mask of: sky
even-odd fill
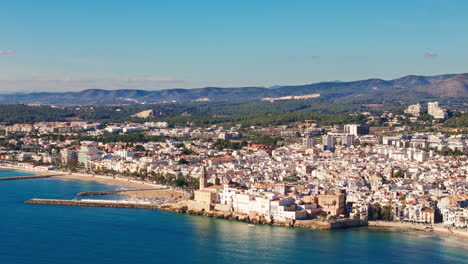
[[[153,90],[173,88],[196,88],[208,86],[228,87],[290,85],[336,80],[347,81],[373,78],[392,79],[412,74],[427,75],[468,72],[468,0],[394,0],[390,1],[370,0],[287,0],[238,0],[234,1],[212,0],[140,0],[136,1],[104,0],[57,1],[47,0],[2,0],[0,7],[0,92],[63,91],[75,91],[87,89],[140,89]]]

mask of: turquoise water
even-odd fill
[[[31,176],[35,174],[25,172],[9,170],[0,169],[0,177],[4,177],[23,176]]]
[[[322,231],[263,226],[250,227],[245,223],[151,210],[73,207],[23,204],[23,201],[36,197],[45,198],[60,198],[73,199],[78,191],[93,191],[118,188],[117,187],[93,182],[49,178],[42,179],[11,181],[0,181],[0,264],[45,263],[49,264],[60,263],[110,263],[114,264],[127,263],[322,263],[468,263],[468,248],[466,239],[446,236],[423,232],[386,232],[364,228],[339,231]]]

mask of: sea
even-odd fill
[[[254,225],[232,220],[217,219],[153,210],[112,208],[75,207],[26,204],[22,202],[32,198],[50,198],[75,199],[78,192],[119,189],[118,186],[89,181],[69,180],[53,178],[39,179],[0,181],[0,264],[75,264],[110,263],[114,264],[159,263],[283,263],[451,263],[468,263],[468,239],[418,231],[390,231],[368,228],[361,228],[329,231]],[[26,176],[30,174],[14,171],[0,170],[0,176]]]

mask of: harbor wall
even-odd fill
[[[223,210],[213,210],[213,205],[197,202],[190,200],[183,204],[155,204],[123,202],[103,200],[70,200],[48,199],[32,199],[24,203],[31,204],[43,204],[54,205],[77,206],[102,207],[119,208],[127,208],[146,209],[161,210],[194,215],[200,215],[208,217],[237,220],[255,224],[260,224],[280,226],[284,226],[315,229],[339,229],[363,226],[367,226],[367,221],[353,220],[348,220],[346,219],[334,222],[325,222],[314,220],[289,220],[283,221],[267,219],[264,216],[253,213],[249,215],[247,214],[236,213],[231,210],[225,210],[228,208],[218,206],[218,208]]]

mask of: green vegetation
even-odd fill
[[[289,176],[284,178],[283,181],[286,182],[296,182],[300,180],[300,176],[299,178],[295,172],[294,174],[293,174]]]
[[[245,127],[254,126],[268,126],[285,125],[294,122],[302,122],[305,120],[316,120],[317,124],[324,125],[347,124],[352,123],[364,123],[365,119],[361,116],[356,116],[348,114],[311,113],[303,112],[274,112],[272,113],[262,113],[243,115],[236,115],[215,117],[209,116],[186,116],[182,115],[170,117],[162,118],[159,121],[165,121],[176,126],[182,126],[188,123],[192,123],[198,126],[206,126],[216,124],[240,124]]]
[[[354,220],[358,220],[361,219],[361,215],[360,212],[356,212],[358,213],[354,214],[353,218]]]
[[[393,214],[391,205],[386,205],[382,207],[379,203],[375,203],[373,204],[372,204],[370,209],[369,216],[370,220],[374,220],[391,221],[393,220]]]
[[[15,123],[31,123],[45,121],[64,121],[72,119],[88,121],[113,122],[120,122],[129,121],[142,122],[154,120],[166,121],[174,125],[185,125],[190,122],[199,125],[208,125],[222,123],[240,123],[246,125],[276,125],[308,119],[317,119],[319,123],[327,124],[349,122],[355,122],[355,119],[347,121],[350,117],[347,113],[361,111],[361,107],[357,105],[328,103],[310,100],[290,100],[278,102],[224,103],[190,103],[182,104],[176,103],[152,105],[110,106],[88,107],[67,107],[57,108],[46,106],[6,105],[0,105],[0,122]],[[159,117],[144,119],[130,117],[134,114],[151,108]]]
[[[467,154],[468,153],[465,153],[461,151],[454,151],[450,149],[443,149],[439,151],[437,151],[440,155],[445,156],[463,156]]]
[[[158,136],[148,136],[143,133],[139,132],[134,132],[132,133],[124,134],[120,134],[114,133],[116,134],[103,135],[95,137],[91,136],[76,136],[75,139],[81,141],[91,140],[99,142],[108,143],[117,142],[132,143],[136,143],[157,142],[163,142],[170,137]]]
[[[431,121],[433,120],[433,116],[428,114],[427,112],[423,112],[423,114],[422,112],[418,118],[418,120],[423,121]]]
[[[0,122],[13,123],[31,123],[45,121],[64,121],[66,117],[74,117],[73,112],[61,109],[53,108],[49,106],[41,106],[35,107],[23,105],[0,105]]]
[[[444,125],[444,126],[449,127],[456,127],[465,128],[465,130],[468,126],[468,112],[463,113],[463,114],[459,112],[454,112],[453,115],[453,117],[447,121]]]
[[[89,122],[97,121],[102,123],[127,122],[165,121],[174,126],[184,126],[188,124],[193,124],[197,126],[207,126],[215,124],[231,125],[240,124],[244,126],[267,126],[284,125],[293,122],[301,122],[305,120],[315,120],[320,125],[327,125],[357,123],[365,123],[366,117],[362,115],[353,115],[352,113],[367,111],[377,114],[384,110],[399,111],[406,106],[403,102],[385,102],[384,107],[376,108],[371,108],[361,105],[369,102],[364,101],[360,103],[330,102],[323,98],[304,100],[289,100],[273,102],[264,102],[260,101],[239,103],[233,102],[205,102],[173,103],[144,105],[77,107],[63,107],[59,108],[46,106],[8,105],[0,105],[0,121],[8,124],[17,123],[31,123],[45,121],[54,121],[81,120]],[[449,112],[449,120],[439,120],[447,127],[468,127],[468,113],[454,112]],[[144,119],[132,117],[135,113],[152,108],[156,116]],[[419,118],[420,121],[432,121],[433,117],[424,112]],[[404,120],[405,124],[413,126],[418,125]],[[383,120],[379,120],[373,125],[382,125]]]
[[[232,142],[228,140],[225,140],[219,139],[214,143],[213,147],[218,150],[229,149],[238,150],[243,148],[241,147],[247,146],[247,142],[245,141],[240,142],[242,143],[236,142]]]
[[[179,158],[178,164],[180,165],[189,164],[189,162],[185,159],[181,158],[180,160]]]
[[[181,152],[182,155],[191,155],[195,153],[194,151],[186,148],[184,148]]]

